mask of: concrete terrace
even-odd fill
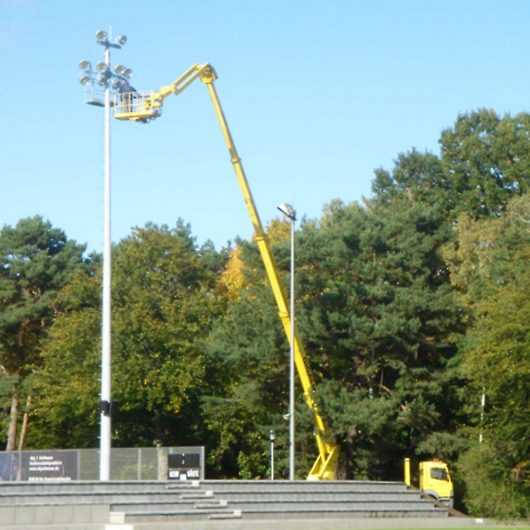
[[[259,529],[290,530],[301,529],[344,530],[350,528],[382,528],[396,520],[422,522],[421,527],[454,527],[453,521],[464,527],[473,520],[449,518],[446,510],[421,497],[417,490],[408,490],[402,482],[343,481],[332,482],[282,481],[134,481],[14,482],[0,482],[0,529],[5,530],[152,530],[189,529]]]

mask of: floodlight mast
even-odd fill
[[[186,72],[170,85],[163,86],[157,91],[140,93],[122,94],[115,102],[115,119],[139,122],[146,122],[160,117],[164,100],[172,94],[178,95],[194,81],[198,78],[207,87],[230,157],[255,233],[255,237],[276,301],[280,318],[289,342],[294,341],[294,354],[296,367],[302,386],[305,400],[313,414],[316,429],[316,439],[319,455],[308,476],[308,480],[333,480],[337,478],[337,470],[339,455],[339,446],[334,442],[332,432],[321,415],[312,394],[314,386],[306,361],[306,355],[301,341],[295,328],[291,336],[291,324],[287,299],[273,255],[250,190],[247,179],[214,85],[217,75],[213,67],[209,64],[191,66]]]
[[[96,82],[104,88],[104,97],[103,101],[93,98],[86,103],[104,107],[105,111],[104,156],[104,206],[103,235],[102,286],[101,368],[101,392],[99,405],[100,423],[100,455],[99,478],[102,482],[110,479],[111,444],[111,416],[112,412],[111,389],[111,252],[112,248],[111,235],[111,102],[110,92],[111,88],[119,88],[127,80],[122,76],[114,74],[111,70],[110,48],[120,49],[127,40],[125,36],[118,36],[114,42],[110,41],[107,32],[100,29],[96,34],[96,42],[104,47],[104,61],[96,64],[97,75],[93,70],[90,61],[82,60],[78,66],[82,70],[80,80],[81,84],[93,87]]]

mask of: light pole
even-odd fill
[[[480,429],[478,441],[481,443],[483,442],[483,430],[485,414],[486,400],[486,387],[483,387],[481,396],[481,400],[480,404],[481,408],[480,417]]]
[[[105,107],[104,158],[104,204],[103,237],[102,305],[102,343],[101,366],[101,395],[99,404],[100,422],[100,460],[99,479],[103,481],[110,479],[111,425],[112,402],[111,397],[111,222],[111,159],[110,155],[111,137],[111,102],[110,98],[111,90],[120,90],[125,84],[129,89],[128,80],[132,72],[119,65],[112,72],[110,57],[110,48],[120,49],[125,43],[127,39],[124,35],[117,37],[112,43],[106,31],[100,30],[96,33],[96,40],[98,44],[104,47],[104,62],[97,62],[94,73],[91,63],[86,60],[81,61],[79,65],[81,72],[80,81],[89,91],[85,102],[93,105]],[[103,100],[94,90],[96,84],[105,89]]]
[[[270,481],[274,480],[274,451],[275,433],[274,429],[271,429],[269,434],[270,446]]]
[[[290,253],[290,361],[289,365],[290,369],[289,378],[289,480],[293,481],[295,476],[295,366],[294,349],[295,327],[295,318],[294,303],[295,299],[294,284],[294,239],[296,216],[296,211],[290,204],[284,203],[278,206],[278,210],[284,214],[290,221],[291,230]]]

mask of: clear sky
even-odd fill
[[[289,202],[306,218],[319,218],[324,206],[337,197],[348,203],[370,195],[374,168],[391,168],[396,155],[413,147],[438,153],[439,132],[453,124],[458,114],[482,107],[513,114],[530,109],[530,2],[523,0],[272,0],[263,3],[250,0],[0,0],[1,140],[2,189],[0,197],[0,225],[14,225],[21,218],[39,214],[90,250],[102,251],[104,121],[102,109],[84,104],[78,69],[79,60],[103,61],[103,48],[95,43],[96,30],[112,28],[113,35],[126,34],[129,40],[122,50],[113,51],[112,62],[125,64],[135,71],[131,83],[139,90],[157,88],[174,80],[192,64],[210,62],[220,75],[216,85],[263,222],[276,217],[278,203]],[[115,243],[130,234],[131,228],[150,222],[173,226],[179,216],[190,224],[199,244],[210,238],[218,249],[237,237],[250,238],[252,230],[206,90],[198,81],[177,97],[167,98],[161,118],[147,125],[112,120],[112,232]]]

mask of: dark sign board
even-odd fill
[[[69,451],[24,452],[22,456],[22,480],[35,481],[64,480],[78,480],[78,452],[73,450]]]
[[[74,450],[68,451],[57,451],[25,451],[21,453],[13,452],[0,453],[0,480],[4,481],[8,480],[39,481],[68,480],[78,480],[78,452]]]
[[[176,454],[168,454],[168,479],[185,480],[197,480],[201,478],[201,455],[197,453],[180,453]]]

